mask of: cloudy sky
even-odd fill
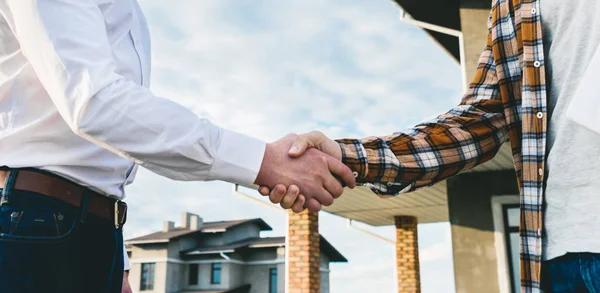
[[[461,88],[459,66],[420,29],[399,22],[399,8],[390,0],[319,0],[297,1],[265,0],[141,0],[152,34],[153,64],[152,91],[184,105],[221,126],[271,141],[291,132],[300,133],[318,129],[335,138],[390,134],[442,112],[458,102]],[[142,169],[135,183],[127,189],[131,211],[126,234],[128,238],[160,229],[163,220],[179,221],[179,212],[188,211],[200,214],[207,221],[260,217],[264,219],[275,229],[264,236],[279,236],[285,234],[285,214],[236,197],[231,192],[231,184],[216,182],[181,183],[162,178]],[[331,292],[337,293],[389,292],[396,292],[394,246],[346,228],[345,219],[321,212],[320,232],[349,259],[349,263],[332,265]],[[454,292],[449,224],[419,225],[419,243],[423,292]],[[394,239],[394,229],[390,227],[369,228],[390,239]],[[259,195],[255,191],[245,190],[248,194]]]

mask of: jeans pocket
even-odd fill
[[[68,239],[77,225],[77,216],[72,211],[49,208],[41,206],[18,206],[4,206],[0,207],[0,241],[29,242],[33,243],[36,242],[48,243],[53,242],[60,242]]]

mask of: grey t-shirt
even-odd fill
[[[578,0],[574,1],[554,0],[540,0],[540,7],[544,37],[543,41],[547,73],[548,119],[547,155],[545,195],[546,204],[544,246],[543,256],[545,260],[561,256],[568,252],[591,252],[600,253],[600,135],[571,122],[565,118],[565,113],[573,97],[579,83],[600,43],[600,0]]]

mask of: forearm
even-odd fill
[[[176,180],[224,180],[249,186],[253,183],[263,158],[265,143],[259,140],[215,126],[207,120],[201,119],[191,111],[166,99],[154,96],[151,92],[130,82],[111,83],[112,88],[106,88],[99,92],[90,100],[74,127],[74,131],[82,137],[133,161],[155,172]],[[244,152],[238,151],[243,146]]]
[[[461,171],[466,170],[491,159],[496,153],[507,137],[504,117],[499,110],[491,113],[478,110],[473,106],[469,106],[463,111],[468,111],[468,115],[457,115],[450,112],[428,122],[417,126],[409,133],[401,133],[390,136],[378,137],[369,137],[361,140],[353,139],[343,139],[338,141],[342,150],[344,163],[357,173],[357,183],[371,185],[378,194],[394,194],[415,190],[421,187],[429,186],[456,174]],[[486,101],[484,105],[496,108],[501,107],[501,101]]]

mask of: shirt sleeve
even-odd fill
[[[394,195],[415,190],[432,185],[461,171],[472,168],[493,158],[501,146],[508,138],[503,104],[501,100],[496,69],[496,65],[492,50],[492,35],[488,34],[486,48],[481,56],[475,77],[462,101],[458,106],[428,122],[422,123],[405,133],[397,133],[393,135],[380,137],[369,137],[362,139],[338,139],[343,155],[343,162],[351,168],[357,176],[357,183],[370,186],[375,193],[382,195]]]
[[[106,32],[104,16],[94,0],[5,0],[4,4],[8,10],[7,20],[20,44],[22,51],[63,118],[73,131],[80,136],[121,156],[164,176],[178,180],[222,180],[249,186],[253,184],[262,162],[265,146],[263,141],[215,126],[209,120],[201,119],[190,110],[171,101],[154,95],[147,89],[116,73],[116,66]]]

